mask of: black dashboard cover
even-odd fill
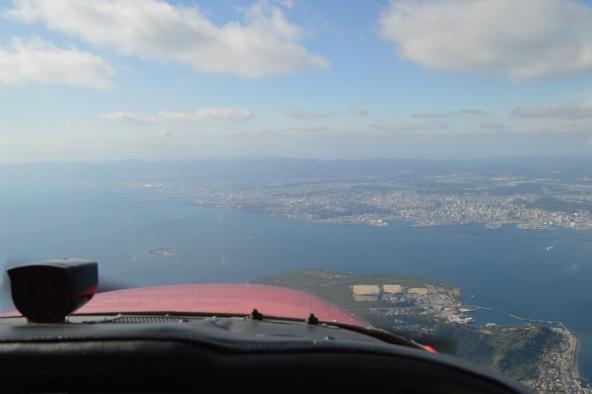
[[[218,392],[235,392],[239,390],[262,392],[341,392],[454,393],[524,393],[524,388],[492,372],[481,369],[455,358],[387,343],[360,333],[329,325],[311,325],[299,322],[256,320],[238,317],[209,318],[181,317],[133,317],[75,316],[70,324],[28,324],[21,318],[0,318],[0,383],[5,382],[3,387],[17,387],[25,392],[60,390],[64,392],[204,392],[205,388],[211,388]]]

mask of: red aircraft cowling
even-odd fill
[[[172,285],[111,291],[98,294],[75,313],[85,314],[106,313],[162,313],[166,312],[185,313],[247,315],[256,309],[265,316],[304,320],[312,313],[321,321],[333,322],[363,327],[371,327],[371,324],[340,308],[316,296],[297,290],[273,286],[249,284],[192,284],[190,285]]]
[[[371,324],[340,308],[320,298],[308,293],[292,289],[265,285],[243,284],[192,284],[188,285],[175,285],[128,289],[98,293],[76,313],[79,314],[130,313],[185,313],[243,315],[249,315],[254,308],[264,315],[273,317],[304,320],[312,313],[321,321],[338,323],[366,328],[372,328]],[[0,313],[0,317],[12,317],[21,315],[16,311]],[[429,352],[438,353],[432,346],[422,346]]]

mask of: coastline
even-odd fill
[[[567,335],[571,338],[572,344],[573,342],[572,364],[570,372],[571,376],[577,383],[576,388],[582,393],[588,394],[592,393],[592,389],[587,382],[585,387],[583,382],[588,380],[581,378],[580,371],[579,360],[581,348],[580,343],[576,335],[569,331],[567,331]]]
[[[580,344],[578,339],[575,335],[570,332],[574,339],[575,345],[573,363],[572,367],[572,371],[573,375],[576,379],[581,380],[580,370],[579,366],[580,348]]]
[[[448,220],[441,218],[435,219],[417,218],[392,214],[350,215],[342,216],[338,215],[321,218],[311,213],[297,213],[286,210],[277,209],[273,206],[255,209],[226,202],[192,199],[189,203],[197,206],[219,208],[265,215],[274,215],[282,217],[307,221],[320,224],[347,224],[366,225],[376,227],[387,227],[390,222],[400,222],[411,223],[410,227],[426,229],[449,226],[480,224],[488,229],[495,230],[507,225],[512,225],[521,230],[537,230],[546,231],[558,228],[580,231],[592,231],[592,223],[580,224],[573,225],[566,222],[551,223],[514,220],[510,219],[494,220],[485,218],[453,219]]]
[[[579,362],[580,350],[580,342],[576,335],[567,328],[563,322],[531,319],[511,314],[509,316],[515,319],[528,323],[541,324],[550,326],[559,333],[566,338],[567,346],[564,357],[568,359],[569,367],[564,376],[568,379],[567,384],[575,389],[574,393],[592,394],[592,389],[583,386],[583,379],[581,378]],[[561,368],[562,367],[555,365],[552,366]]]

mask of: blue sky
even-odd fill
[[[257,157],[374,158],[378,157],[461,158],[498,156],[592,154],[592,4],[567,0],[419,0],[344,2],[340,1],[169,1],[20,0],[3,2],[0,11],[0,162],[83,160],[95,161],[134,158],[161,160],[218,157]]]

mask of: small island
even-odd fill
[[[152,249],[148,252],[152,255],[163,257],[169,257],[174,255],[172,251],[172,247],[171,246],[167,246],[165,247],[161,247]]]

